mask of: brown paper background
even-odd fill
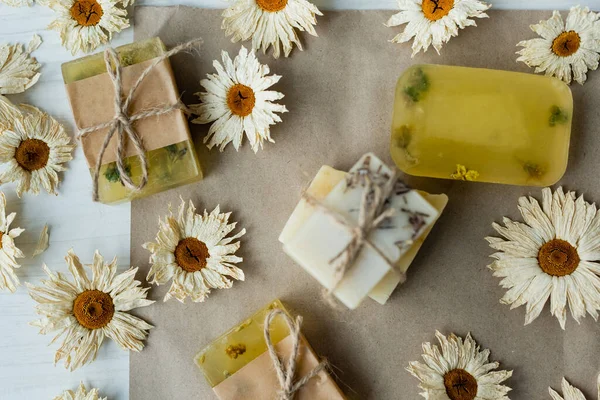
[[[76,124],[79,129],[95,126],[110,121],[115,116],[115,92],[114,85],[108,73],[99,75],[67,84],[66,87]],[[176,103],[179,99],[179,93],[175,83],[171,66],[168,59],[154,67],[137,89],[130,107],[130,114],[134,114],[151,109],[168,107]],[[187,140],[189,133],[185,115],[182,111],[177,110],[163,115],[145,118],[134,122],[133,126],[141,137],[146,151],[150,151]],[[82,139],[83,150],[89,167],[94,168],[109,128],[91,132]],[[145,69],[155,62],[155,58],[144,62],[122,68],[122,92],[128,94],[131,88]],[[101,165],[116,161],[117,157],[117,135],[115,134],[109,143]],[[127,157],[137,154],[135,147],[128,140],[125,153]]]
[[[552,15],[547,11],[490,11],[491,18],[477,21],[479,28],[467,28],[443,47],[441,57],[432,50],[411,60],[410,44],[398,45],[387,42],[401,30],[383,27],[392,11],[328,11],[318,21],[319,39],[302,34],[305,52],[294,51],[291,58],[277,60],[261,54],[259,59],[284,78],[274,88],[286,94],[283,101],[290,111],[272,131],[276,144],[268,144],[256,156],[246,144],[238,154],[230,145],[223,153],[208,150],[200,143],[209,126],[191,127],[207,177],[201,182],[132,202],[132,263],[140,267],[140,279],[146,276],[149,254],[140,244],[153,239],[157,231],[157,214],[166,214],[168,202],[178,203],[178,195],[194,200],[199,208],[220,206],[249,231],[241,243],[247,282],[236,282],[231,290],[215,291],[204,304],[161,302],[168,286],[154,287],[149,297],[161,301],[139,313],[155,325],[143,353],[131,355],[131,399],[213,399],[214,394],[193,362],[194,353],[277,296],[294,312],[304,315],[303,332],[317,353],[328,357],[335,366],[341,387],[351,398],[382,400],[419,399],[417,381],[404,370],[410,361],[421,359],[421,343],[434,340],[435,329],[464,335],[470,331],[481,345],[492,350],[492,360],[499,360],[505,369],[514,369],[514,377],[509,380],[513,400],[548,399],[547,386],[558,388],[564,374],[591,399],[596,397],[595,383],[600,367],[600,325],[588,316],[579,326],[570,316],[564,333],[547,307],[534,323],[524,328],[524,308],[513,310],[498,303],[504,292],[487,267],[491,251],[483,237],[494,233],[490,224],[506,215],[518,219],[517,198],[528,193],[540,198],[540,188],[409,178],[407,182],[422,190],[447,193],[451,201],[408,272],[408,280],[383,307],[368,300],[356,311],[333,311],[321,302],[319,284],[285,255],[277,238],[305,187],[323,163],[346,170],[364,153],[371,150],[390,163],[388,148],[394,88],[398,76],[411,63],[428,62],[533,72],[515,61],[516,42],[534,37],[528,26]],[[185,101],[195,103],[200,79],[213,71],[212,60],[220,57],[221,48],[237,54],[240,44],[231,44],[220,29],[220,11],[180,7],[164,8],[136,8],[136,39],[158,35],[170,46],[201,35],[206,41],[200,57],[175,56],[171,62]],[[573,85],[575,109],[569,168],[561,184],[585,193],[589,200],[600,201],[600,183],[595,173],[600,152],[600,138],[596,127],[600,125],[600,72],[591,72],[585,86]]]

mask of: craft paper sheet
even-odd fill
[[[523,327],[524,309],[511,310],[498,302],[505,292],[486,267],[492,260],[484,237],[495,234],[490,224],[506,215],[518,220],[517,197],[528,194],[541,198],[540,188],[409,178],[408,184],[431,193],[447,193],[451,200],[409,269],[407,282],[398,288],[384,307],[368,299],[356,310],[331,311],[321,300],[321,286],[284,253],[277,238],[307,185],[323,164],[347,171],[365,152],[372,151],[390,165],[389,142],[395,82],[403,70],[412,63],[434,63],[503,69],[532,73],[532,69],[515,62],[518,41],[535,37],[528,26],[552,15],[549,11],[489,11],[490,19],[477,20],[478,28],[468,27],[444,46],[440,57],[433,50],[410,59],[410,44],[398,45],[387,42],[400,30],[382,26],[393,11],[326,11],[317,24],[318,39],[301,34],[306,50],[278,60],[259,54],[259,61],[268,64],[272,72],[284,76],[274,89],[287,95],[281,102],[291,111],[282,115],[283,123],[271,128],[275,144],[268,143],[255,155],[247,144],[237,153],[229,146],[224,153],[209,150],[201,143],[210,125],[190,127],[207,177],[198,183],[132,202],[132,264],[140,267],[138,279],[146,276],[149,254],[140,244],[155,238],[158,215],[168,214],[168,203],[178,204],[180,194],[195,201],[199,209],[210,209],[219,204],[247,229],[240,252],[247,281],[234,283],[233,289],[214,291],[205,303],[161,302],[169,285],[151,289],[150,298],[160,302],[138,313],[154,325],[144,352],[131,354],[130,399],[214,399],[214,394],[193,361],[196,353],[218,336],[277,296],[293,313],[305,316],[302,331],[317,354],[326,356],[333,365],[340,387],[350,399],[396,400],[419,400],[417,381],[404,370],[410,361],[420,360],[422,342],[434,341],[435,330],[463,335],[470,331],[482,347],[492,349],[492,359],[501,361],[503,369],[513,370],[511,400],[540,400],[548,398],[547,386],[558,388],[564,374],[591,399],[596,397],[595,381],[600,368],[600,325],[588,316],[579,326],[570,316],[564,333],[547,308],[531,326]],[[136,9],[136,40],[160,36],[169,47],[201,35],[206,41],[199,57],[175,56],[171,63],[186,104],[199,102],[193,94],[201,90],[199,81],[213,71],[212,61],[219,58],[222,48],[236,55],[241,44],[232,44],[221,30],[221,11],[179,7],[140,7]],[[588,200],[600,202],[600,182],[595,174],[600,156],[600,142],[597,128],[600,124],[600,71],[590,72],[586,85],[572,85],[575,109],[569,168],[561,183],[569,189],[585,192]]]

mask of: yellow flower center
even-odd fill
[[[243,84],[236,84],[230,88],[227,95],[227,104],[232,113],[241,117],[245,117],[251,114],[255,105],[256,98],[253,89]]]
[[[453,9],[454,5],[454,0],[422,0],[422,10],[426,18],[432,21],[436,21],[440,19],[449,14],[449,12]]]
[[[22,141],[15,151],[15,158],[18,164],[25,170],[29,172],[43,168],[46,166],[49,159],[50,151],[48,144],[41,140],[37,139],[27,139]]]
[[[470,170],[465,166],[457,163],[457,167],[456,172],[450,175],[451,178],[457,180],[470,181],[474,181],[478,179],[479,175],[478,171],[474,170]]]
[[[478,389],[477,380],[468,372],[462,369],[454,369],[444,375],[444,385],[446,389],[446,392],[450,400],[472,400],[476,398]]]
[[[578,33],[574,31],[568,31],[562,33],[553,40],[552,47],[552,51],[557,55],[563,57],[567,57],[577,52],[580,47],[581,39]]]
[[[229,358],[236,359],[247,351],[247,348],[245,344],[241,343],[240,344],[232,345],[228,346],[225,351]]]
[[[569,242],[558,239],[553,239],[542,246],[538,253],[538,260],[540,268],[549,275],[559,277],[572,274],[578,267],[580,262],[580,258],[577,251]]]
[[[282,10],[287,6],[288,0],[256,0],[256,4],[262,9],[265,11],[270,12],[277,12]]]
[[[95,0],[77,0],[70,9],[71,17],[81,26],[93,26],[97,25],[100,21],[103,15],[103,10],[100,4]]]
[[[176,247],[174,254],[178,264],[185,272],[197,272],[207,266],[207,260],[210,256],[208,248],[204,242],[192,237],[188,237],[180,241]]]
[[[73,313],[79,324],[91,330],[101,328],[107,325],[111,321],[115,311],[113,300],[110,295],[98,290],[88,290],[79,294],[74,301],[73,308]]]

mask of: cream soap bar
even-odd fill
[[[424,231],[422,236],[414,242],[403,256],[399,260],[396,264],[396,268],[390,271],[373,289],[369,294],[369,297],[381,304],[385,304],[394,290],[401,282],[401,273],[406,273],[411,264],[432,228],[433,225]],[[337,170],[328,166],[322,166],[308,188],[306,192],[309,195],[320,201],[326,197],[337,184],[347,177],[347,172]],[[285,243],[294,235],[298,228],[312,213],[314,210],[306,201],[302,199],[293,212],[285,226],[279,238],[280,242]],[[444,194],[434,195],[419,191],[419,192],[438,212],[440,216],[448,202],[448,197]]]
[[[332,289],[335,282],[334,267],[329,262],[345,249],[352,238],[351,227],[357,226],[359,210],[364,189],[364,184],[352,178],[367,175],[375,182],[384,182],[391,173],[388,167],[372,154],[366,154],[347,174],[328,168],[322,169],[321,174],[325,179],[315,180],[311,186],[311,194],[316,193],[315,199],[331,210],[326,212],[320,207],[309,206],[304,200],[290,218],[280,237],[285,252],[306,270],[327,289]],[[399,180],[396,189],[388,200],[387,206],[395,209],[395,214],[368,236],[369,241],[392,262],[392,266],[369,246],[363,246],[354,264],[347,271],[343,279],[334,290],[334,295],[349,308],[354,309],[385,279],[393,279],[395,266],[435,221],[439,214],[438,210],[429,203],[416,191],[407,189]],[[374,294],[378,301],[385,302],[390,292],[389,287],[384,290],[376,290]],[[347,222],[347,226],[339,223],[331,215],[332,210]]]
[[[281,309],[289,315],[280,301],[276,300],[221,336],[197,354],[195,360],[219,400],[274,399],[280,390],[273,364],[268,352],[263,330],[266,316],[274,309]],[[344,400],[344,396],[328,372],[322,371],[298,391],[295,400]],[[278,354],[285,357],[291,353],[291,338],[288,326],[279,315],[271,322],[270,331],[272,341]],[[320,363],[318,358],[304,337],[300,336],[301,346],[297,366],[296,379],[303,377]]]
[[[391,138],[391,155],[398,167],[407,174],[437,178],[469,180],[529,186],[549,186],[557,182],[565,172],[567,165],[573,113],[573,99],[569,87],[558,79],[546,76],[495,70],[435,65],[417,65],[407,69],[399,79],[396,88]]]

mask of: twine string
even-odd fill
[[[361,199],[357,225],[352,225],[337,211],[312,196],[305,193],[303,197],[305,201],[311,205],[320,209],[334,221],[346,228],[351,232],[352,237],[348,244],[333,258],[328,262],[334,267],[333,285],[325,291],[326,300],[333,304],[332,295],[344,278],[349,269],[355,262],[364,246],[367,246],[373,250],[389,265],[390,269],[395,269],[395,263],[391,260],[374,244],[368,238],[370,234],[395,214],[396,210],[391,207],[386,207],[386,202],[393,193],[399,174],[395,169],[383,185],[376,185],[369,176],[364,176],[364,188]],[[399,271],[402,283],[406,280],[405,274]]]
[[[273,363],[280,387],[278,400],[293,400],[296,394],[299,390],[328,366],[328,361],[322,361],[315,368],[298,380],[294,381],[298,364],[298,359],[300,348],[300,329],[302,322],[302,316],[297,316],[295,321],[290,318],[282,309],[274,309],[266,316],[264,327],[264,335],[270,357]],[[277,353],[271,339],[270,329],[273,319],[280,315],[289,327],[290,335],[292,339],[292,350],[287,361],[283,361]]]
[[[129,111],[137,90],[152,70],[165,60],[178,53],[190,50],[202,44],[202,39],[196,39],[175,47],[154,60],[140,75],[125,97],[121,73],[122,67],[117,52],[111,47],[104,52],[104,59],[109,77],[114,87],[114,104],[115,114],[112,120],[80,130],[78,136],[80,140],[91,133],[103,129],[108,129],[97,157],[93,180],[93,200],[98,202],[98,186],[102,162],[106,151],[112,138],[117,134],[117,154],[116,163],[120,181],[127,188],[133,191],[138,191],[144,188],[148,181],[148,162],[143,140],[133,126],[134,122],[145,118],[167,114],[179,110],[191,115],[192,111],[179,100],[175,104],[147,109],[131,115]],[[136,155],[140,160],[142,175],[139,184],[135,184],[130,176],[125,163],[127,144],[128,140],[134,145]]]

